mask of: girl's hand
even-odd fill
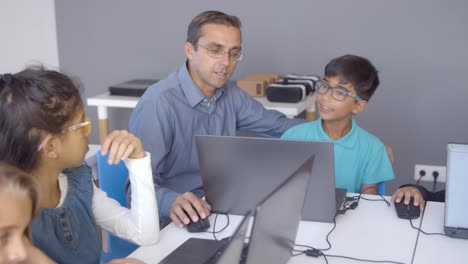
[[[115,130],[106,137],[102,145],[101,152],[102,155],[106,155],[107,152],[109,152],[108,161],[109,164],[118,164],[121,160],[129,158],[133,159],[137,159],[145,157],[145,152],[141,142],[138,138],[129,132],[125,130]]]

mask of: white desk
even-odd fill
[[[100,141],[102,145],[103,140],[108,133],[108,107],[119,108],[135,108],[140,97],[118,96],[107,93],[87,98],[87,104],[90,106],[96,106],[98,111]],[[314,94],[307,96],[306,99],[298,103],[276,103],[270,102],[264,97],[253,97],[257,100],[267,109],[276,110],[291,118],[296,116],[307,110],[309,119],[315,119],[315,107],[316,95]]]
[[[426,235],[420,232],[417,244],[414,261],[415,264],[428,264],[435,263],[433,264],[446,263],[454,264],[461,263],[468,263],[468,240],[453,238],[447,236],[435,235]],[[427,233],[444,233],[443,226],[444,228],[444,209],[445,203],[433,202],[427,202],[426,209],[423,218],[421,230]]]
[[[398,219],[393,205],[389,207],[382,201],[369,201],[361,200],[357,208],[337,217],[337,226],[330,236],[330,241],[332,245],[332,249],[324,253],[376,260],[389,260],[410,263],[412,256],[418,232],[411,228],[407,220]],[[177,227],[172,223],[161,231],[159,244],[151,246],[141,247],[128,256],[139,259],[147,263],[157,263],[190,237],[213,238],[211,233],[194,234]],[[296,243],[309,245],[319,248],[327,248],[326,236],[334,224],[302,221],[299,227]],[[217,234],[218,239],[231,235],[240,221],[241,217],[230,215],[230,226],[221,233]],[[325,263],[324,258],[315,258],[303,255],[292,257],[289,263]],[[329,263],[360,263],[346,259],[327,257]],[[218,219],[217,228],[224,227],[224,216],[220,215]],[[210,222],[213,226],[214,216],[210,216]],[[419,218],[413,222],[419,226]],[[365,196],[375,198],[379,196]]]

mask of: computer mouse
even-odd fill
[[[397,214],[398,217],[404,219],[415,219],[419,217],[420,215],[420,207],[418,206],[414,206],[413,201],[414,203],[414,198],[412,197],[408,205],[405,204],[403,199],[398,203],[394,204]]]
[[[187,231],[193,233],[199,232],[203,232],[207,230],[210,226],[210,224],[208,218],[202,219],[203,218],[198,218],[200,219],[196,222],[192,222],[192,221],[188,224],[186,226]]]

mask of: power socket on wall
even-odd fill
[[[438,166],[426,165],[416,164],[415,167],[414,179],[416,180],[432,182],[434,181],[434,177],[433,175],[437,174],[437,182],[440,183],[445,183],[446,181],[446,167],[444,166]]]

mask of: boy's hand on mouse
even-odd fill
[[[199,198],[194,194],[190,192],[186,192],[178,196],[173,203],[170,210],[170,217],[174,224],[181,227],[190,223],[190,221],[196,222],[199,220],[199,216],[204,219],[209,216],[211,210],[211,206],[204,200]]]
[[[404,186],[406,187],[399,188],[393,195],[391,199],[392,204],[393,203],[398,203],[402,200],[404,199],[404,204],[408,205],[412,196],[414,199],[413,206],[417,206],[421,205],[421,207],[424,207],[425,202],[421,193],[416,187],[410,186]]]
[[[138,138],[129,132],[125,130],[115,130],[106,137],[102,146],[101,150],[101,154],[104,155],[109,151],[108,162],[110,164],[118,164],[121,160],[129,158],[133,159],[137,159],[145,157],[145,152],[141,142]]]

